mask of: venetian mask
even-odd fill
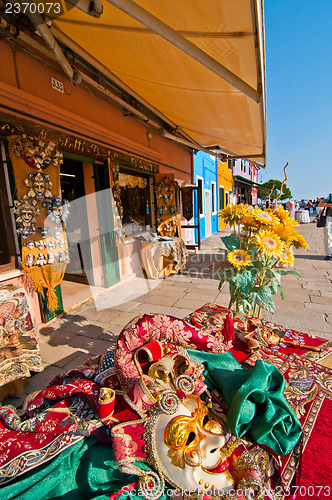
[[[27,209],[22,209],[20,215],[21,218],[23,223],[28,224],[32,221],[33,217],[33,214],[31,210]]]
[[[180,405],[178,410],[172,415],[160,413],[153,421],[149,439],[153,449],[153,464],[161,475],[165,477],[172,485],[192,493],[196,490],[210,490],[211,496],[234,487],[234,481],[228,471],[228,462],[223,451],[228,435],[221,424],[209,415],[209,409],[198,396],[187,396],[186,400]]]
[[[28,166],[34,168],[38,168],[38,164],[35,159],[35,154],[33,149],[27,149],[23,154],[23,158],[25,162],[26,162]]]

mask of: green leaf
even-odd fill
[[[284,300],[285,296],[284,295],[283,289],[281,283],[279,283],[280,295],[282,300]]]
[[[279,282],[275,279],[273,279],[270,286],[271,291],[274,296],[277,293],[279,285]]]
[[[245,315],[249,315],[251,311],[252,307],[251,304],[252,303],[247,300],[242,300],[238,301],[238,308],[239,312],[245,314]]]
[[[233,235],[229,235],[229,236],[222,237],[221,239],[228,251],[232,251],[235,249],[239,249],[240,247],[240,240],[238,236]]]
[[[279,269],[278,270],[279,274],[284,275],[290,274],[294,275],[298,277],[301,277],[300,274],[298,274],[295,270]]]
[[[254,276],[253,275],[250,271],[246,270],[244,270],[244,271],[234,276],[232,279],[233,282],[242,292],[247,293],[252,284]]]
[[[272,295],[272,293],[269,287],[263,287],[256,293],[252,294],[254,302],[255,302],[262,308],[270,312],[274,312],[276,311],[274,301]]]

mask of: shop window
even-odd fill
[[[123,210],[123,216],[122,221],[125,231],[125,235],[128,235],[151,229],[151,204],[150,197],[149,180],[148,176],[127,174],[126,172],[120,172],[119,176],[120,194],[121,202]]]
[[[216,184],[215,182],[211,182],[211,187],[212,207],[212,211],[214,214],[217,210],[216,190]]]
[[[229,194],[227,191],[225,194],[225,204],[226,208],[229,203]]]
[[[200,215],[204,215],[204,206],[203,183],[203,179],[198,177],[197,178],[197,182],[199,197],[199,205]]]
[[[225,208],[224,201],[224,189],[225,188],[221,187],[219,189],[219,209],[221,210]],[[227,206],[227,203],[226,204]]]
[[[8,197],[7,181],[4,168],[6,168],[0,160],[0,225],[1,229],[0,234],[0,272],[4,272],[15,268],[15,244],[13,226],[11,218],[10,208],[9,207],[11,204]]]

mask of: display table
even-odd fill
[[[22,381],[31,375],[31,371],[35,372],[39,372],[43,370],[38,345],[38,331],[32,307],[26,292],[24,288],[10,284],[5,285],[0,285],[0,400],[9,395],[13,395],[18,392],[22,392],[23,386]]]
[[[310,218],[309,211],[305,210],[300,210],[295,212],[295,220],[300,223],[310,223]]]
[[[142,267],[149,278],[156,279],[164,278],[172,274],[176,274],[184,268],[186,264],[186,257],[188,256],[188,252],[182,238],[170,237],[165,236],[163,237],[157,237],[146,241],[142,241]]]

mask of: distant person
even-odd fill
[[[288,203],[288,206],[289,216],[295,218],[295,209],[296,205],[295,201],[290,200]]]
[[[332,260],[332,193],[330,193],[329,196],[320,203],[320,207],[325,207],[326,209],[326,225],[324,229],[324,242],[326,251],[326,255],[325,260]]]

